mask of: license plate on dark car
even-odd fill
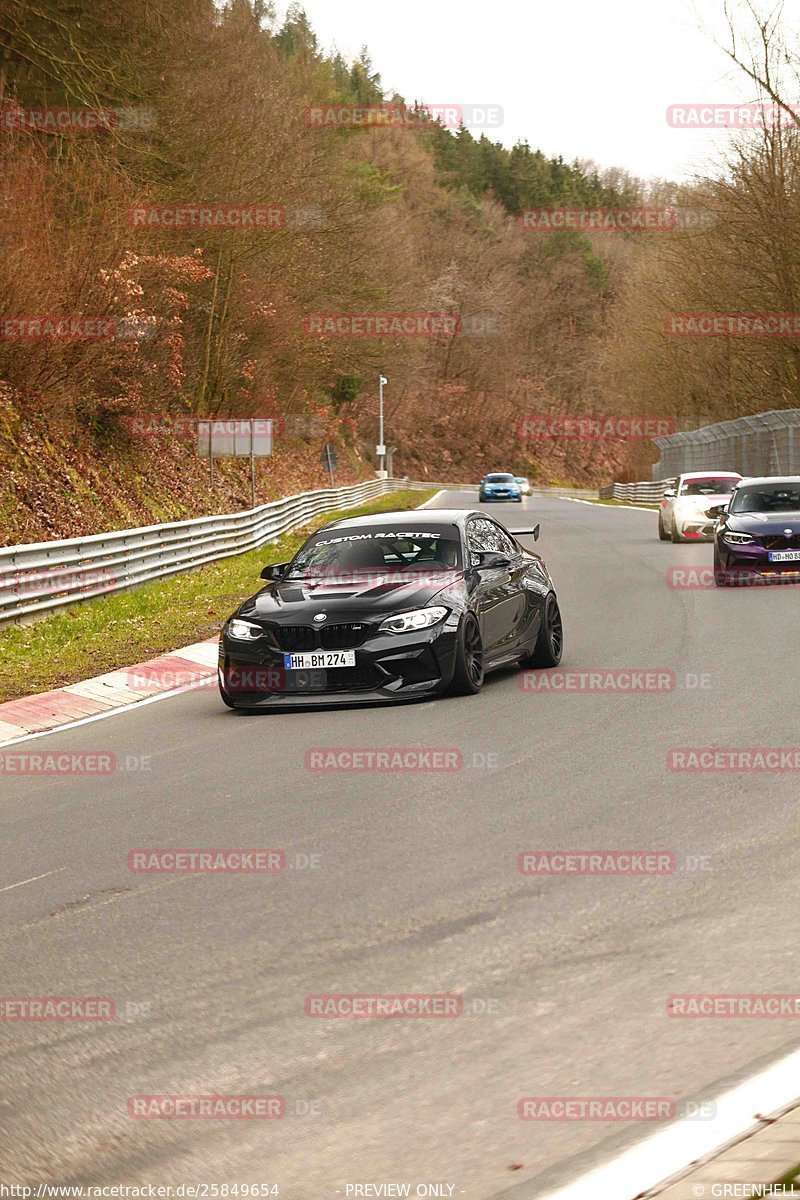
[[[330,651],[321,651],[290,653],[284,653],[284,669],[289,670],[308,670],[321,668],[326,669],[340,667],[356,667],[356,655],[354,650],[332,650]]]

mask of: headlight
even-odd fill
[[[729,531],[724,532],[724,540],[733,545],[744,545],[753,543],[755,540],[752,535],[745,533],[740,533]]]
[[[385,619],[379,627],[379,632],[390,633],[400,633],[427,628],[432,626],[444,619],[449,610],[441,606],[434,606],[429,608],[422,609],[396,615]]]
[[[228,634],[232,637],[239,640],[255,640],[263,636],[264,630],[259,626],[247,621],[235,618],[230,621],[228,625]]]

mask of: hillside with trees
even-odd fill
[[[258,468],[262,498],[325,483],[318,453],[326,440],[339,449],[341,482],[366,477],[374,467],[378,373],[388,375],[387,417],[396,473],[435,480],[466,480],[505,464],[542,482],[584,482],[649,471],[653,447],[619,440],[570,442],[520,437],[520,421],[532,414],[563,416],[617,412],[668,415],[696,424],[698,414],[735,415],[732,406],[793,404],[798,385],[797,347],[678,344],[663,334],[663,315],[674,307],[767,303],[789,310],[795,291],[796,129],[778,130],[758,147],[744,146],[726,179],[685,191],[546,156],[525,143],[511,147],[426,119],[340,127],[310,121],[309,108],[390,104],[400,113],[418,113],[413,99],[386,95],[366,49],[356,63],[322,50],[300,6],[279,22],[264,0],[133,0],[122,7],[107,0],[26,1],[0,9],[0,317],[10,321],[0,339],[0,507],[7,542],[60,535],[247,504],[246,473],[238,463],[223,464],[212,495],[190,439],[173,434],[170,422],[198,416],[273,416],[278,431],[276,457]],[[715,219],[665,236],[526,230],[517,218],[528,207],[610,208],[643,203],[685,205]],[[313,324],[320,314],[445,313],[458,318],[458,333],[445,337],[340,336]],[[112,336],[14,336],[15,320],[74,316],[104,321]],[[257,208],[267,220],[244,227],[175,221],[175,210]],[[775,230],[757,226],[763,205],[774,208]],[[72,113],[72,120],[38,121],[41,111]]]

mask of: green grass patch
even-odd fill
[[[773,1186],[778,1185],[782,1185],[787,1188],[788,1185],[800,1183],[800,1164],[781,1176],[778,1180],[772,1181]],[[785,1194],[792,1195],[791,1190]],[[798,1194],[796,1191],[794,1194]]]
[[[287,561],[314,530],[334,519],[384,511],[415,509],[435,493],[435,489],[392,492],[360,507],[319,516],[308,525],[252,551],[226,558],[192,571],[76,605],[34,624],[0,629],[0,702],[70,684],[105,672],[135,664],[217,634],[223,622],[242,601],[263,586],[259,573],[266,563]]]

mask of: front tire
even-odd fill
[[[670,541],[670,536],[665,529],[662,521],[659,515],[658,526],[658,533],[660,541]]]
[[[677,526],[673,523],[671,534],[671,540],[673,544],[677,544],[682,543],[684,539],[679,534],[677,530]]]
[[[533,668],[552,668],[559,665],[563,652],[563,624],[557,599],[554,592],[550,592],[545,600],[544,611],[536,643],[530,655],[520,660],[520,664],[524,669]]]
[[[454,673],[449,692],[454,695],[474,695],[481,691],[484,679],[484,661],[482,640],[477,620],[472,613],[467,613],[460,625],[457,637],[456,659]]]

